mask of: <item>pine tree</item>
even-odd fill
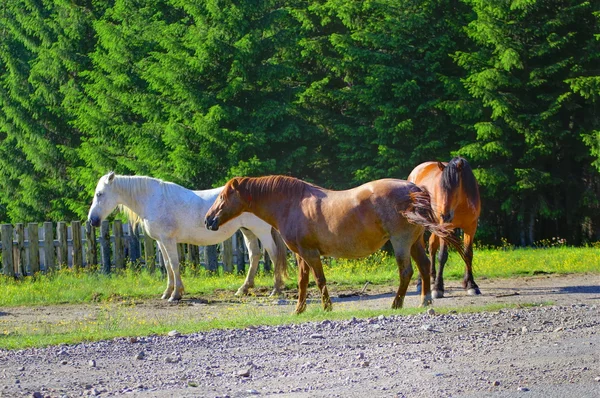
[[[477,51],[457,53],[456,60],[470,73],[464,82],[470,93],[481,101],[487,112],[476,126],[477,141],[463,147],[460,151],[481,164],[477,176],[485,191],[484,195],[495,200],[506,216],[504,233],[509,233],[515,223],[519,225],[520,236],[512,236],[523,244],[533,244],[538,232],[551,230],[554,235],[568,235],[569,240],[577,242],[582,238],[580,224],[585,198],[590,196],[589,187],[583,180],[583,175],[591,175],[589,168],[592,160],[581,136],[589,137],[597,127],[593,127],[595,107],[590,101],[573,90],[574,84],[597,74],[598,42],[594,35],[598,33],[598,20],[590,3],[576,0],[559,3],[543,1],[492,2],[475,0],[470,2],[478,17],[469,25],[468,33],[478,45]]]

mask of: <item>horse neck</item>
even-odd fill
[[[143,177],[129,176],[115,178],[114,183],[114,187],[119,196],[119,204],[129,208],[130,210],[141,218],[145,218],[147,201],[142,199],[149,195],[144,195],[154,189],[155,182],[152,180],[142,180]]]
[[[282,195],[280,191],[273,188],[274,189],[264,190],[259,193],[249,190],[247,193],[251,195],[252,197],[249,209],[247,211],[252,213],[266,222],[278,230],[280,225],[283,220],[286,213],[288,213],[290,208],[299,204],[300,197],[296,199],[294,195],[290,196]]]

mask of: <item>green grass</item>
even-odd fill
[[[600,247],[585,247],[581,248],[567,247],[555,247],[540,249],[506,247],[502,249],[476,249],[474,253],[473,264],[474,279],[483,278],[508,278],[517,276],[543,274],[595,273],[600,273]],[[361,260],[334,260],[326,268],[326,275],[328,280],[340,284],[354,285],[368,281],[375,284],[395,283],[398,279],[397,267],[394,259],[381,253],[376,253],[368,258]],[[448,280],[463,278],[464,270],[464,263],[455,252],[450,252],[448,261],[444,270],[444,278]],[[417,273],[415,266],[415,278]]]
[[[235,329],[258,325],[281,325],[313,321],[332,320],[345,320],[353,318],[365,318],[378,316],[405,315],[413,315],[424,312],[423,308],[407,308],[399,310],[385,309],[374,310],[370,309],[324,312],[319,305],[311,305],[301,316],[290,313],[280,314],[273,314],[269,307],[245,307],[230,308],[227,317],[202,314],[202,319],[178,318],[168,321],[136,318],[128,308],[121,305],[105,305],[98,319],[83,319],[71,322],[61,322],[54,324],[39,325],[33,328],[29,325],[0,333],[0,349],[20,349],[30,347],[41,347],[60,344],[75,344],[83,342],[133,336],[164,335],[174,329],[182,333],[194,333],[217,329]],[[443,314],[451,311],[467,313],[486,311],[496,311],[500,309],[517,307],[517,305],[493,304],[484,306],[465,308],[436,308],[436,313]],[[541,304],[522,304],[518,307],[537,305]]]
[[[116,275],[105,275],[85,271],[61,270],[54,273],[16,280],[4,277],[0,277],[0,311],[10,312],[10,306],[43,306],[64,304],[91,303],[100,308],[93,317],[83,317],[75,321],[31,322],[19,326],[15,323],[8,323],[0,317],[0,348],[14,349],[27,347],[107,339],[122,336],[139,336],[165,333],[173,329],[186,333],[219,328],[241,328],[253,325],[269,325],[322,320],[397,314],[406,315],[418,313],[423,309],[411,308],[400,310],[350,310],[337,307],[335,311],[324,313],[318,304],[309,305],[306,313],[299,316],[292,315],[293,306],[286,306],[275,311],[271,305],[246,305],[239,303],[222,303],[234,298],[233,294],[243,282],[245,276],[229,274],[209,274],[202,270],[194,272],[188,268],[183,276],[187,297],[212,298],[222,302],[219,306],[208,306],[203,309],[201,318],[178,315],[168,318],[140,318],[140,313],[135,311],[136,300],[159,297],[166,286],[166,278],[159,273],[126,271]],[[594,247],[579,248],[557,247],[542,249],[515,249],[507,247],[503,249],[476,249],[474,257],[474,279],[519,277],[524,275],[581,273],[600,274],[600,248]],[[332,260],[325,263],[325,272],[329,284],[351,289],[360,289],[367,281],[375,285],[397,287],[398,274],[394,259],[382,253],[377,253],[364,260]],[[445,272],[445,279],[462,279],[464,264],[455,253],[451,253]],[[269,290],[273,283],[272,276],[258,274],[255,285]],[[291,267],[287,287],[296,288],[295,269]],[[495,310],[507,304],[475,308],[468,311]],[[436,307],[437,313],[445,310]]]
[[[38,275],[20,280],[16,280],[5,277],[0,277],[0,306],[41,305],[71,303],[100,302],[117,299],[131,299],[159,297],[166,287],[166,278],[159,273],[137,272],[129,270],[119,274],[109,275],[83,271],[62,270],[48,275]],[[600,273],[600,249],[592,247],[580,248],[562,247],[543,249],[513,249],[503,250],[481,249],[475,251],[473,267],[475,278],[506,278],[525,275],[580,273]],[[329,284],[333,284],[352,287],[361,287],[367,280],[372,284],[383,285],[387,284],[394,285],[398,283],[398,273],[394,259],[380,252],[365,259],[359,260],[333,260],[325,263],[325,273]],[[210,274],[202,270],[191,272],[189,270],[182,275],[187,295],[200,296],[214,294],[216,290],[234,293],[244,280],[245,276],[230,274]],[[444,274],[446,279],[461,279],[464,272],[464,264],[456,253],[451,252]],[[256,279],[256,286],[271,287],[273,283],[272,276],[259,274]],[[290,266],[290,278],[286,281],[289,288],[296,288],[296,273],[294,268]],[[415,278],[418,273],[415,269]]]

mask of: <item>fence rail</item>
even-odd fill
[[[130,264],[139,267],[144,267],[151,271],[160,269],[164,272],[164,261],[156,242],[137,228],[132,231],[131,225],[116,220],[111,223],[105,220],[99,228],[92,227],[88,222],[72,221],[69,226],[65,221],[56,222],[56,226],[51,222],[22,224],[0,224],[0,247],[2,259],[1,273],[8,276],[32,275],[38,272],[45,272],[64,266],[77,268],[96,267],[103,273],[109,273],[115,270],[123,269]],[[243,273],[248,260],[246,248],[239,230],[232,237],[220,244],[206,247],[187,244],[178,244],[178,251],[180,262],[187,265],[202,266],[211,271],[216,271],[221,265],[224,272],[233,272],[235,266],[237,272]],[[264,256],[264,271],[271,271],[271,262],[265,251]]]

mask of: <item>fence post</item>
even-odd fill
[[[81,228],[81,221],[71,221],[72,239],[72,250],[73,268],[83,267],[83,256],[82,249],[83,251]]]
[[[33,276],[40,271],[39,252],[39,228],[37,223],[29,223],[28,226],[29,252],[29,271]]]
[[[57,236],[59,244],[58,252],[59,256],[59,264],[68,267],[68,238],[67,225],[65,221],[61,221],[57,223]]]
[[[139,226],[137,225],[130,224],[130,228],[129,251],[129,258],[132,263],[135,263],[140,257],[140,242],[139,238],[140,234],[139,231]]]
[[[186,264],[185,259],[185,244],[179,243],[175,246],[177,246],[177,251],[179,262],[180,273],[182,273]]]
[[[109,221],[105,220],[101,222],[100,238],[100,242],[102,267],[102,273],[109,274],[111,270],[110,247],[110,242]]]
[[[13,226],[10,224],[2,224],[0,228],[1,235],[2,249],[2,259],[3,271],[4,275],[10,276],[14,276],[13,253]]]
[[[22,276],[26,275],[25,236],[25,228],[23,223],[16,223],[15,226],[17,245],[18,260],[17,267],[17,273]]]
[[[241,233],[239,231],[234,234],[235,239],[237,239],[237,258],[236,265],[238,274],[245,274],[245,242]]]
[[[166,269],[165,259],[164,259],[162,251],[160,248],[157,250],[159,263],[159,268],[162,274],[164,275],[168,272]]]
[[[54,269],[56,264],[56,252],[54,244],[53,226],[53,222],[44,222],[43,226],[44,234],[44,247],[45,267],[45,271],[47,272]],[[32,269],[31,272],[34,273],[33,264],[31,265]],[[39,272],[39,261],[37,265],[37,269]]]
[[[194,268],[197,268],[200,262],[199,259],[199,249],[197,245],[189,244],[188,243],[187,260],[189,263],[194,265]]]
[[[222,257],[223,263],[223,271],[229,273],[233,272],[233,245],[232,241],[233,237],[231,237],[223,242],[223,253]]]
[[[124,269],[125,265],[124,254],[123,229],[122,222],[119,220],[114,220],[113,225],[113,232],[115,243],[114,249],[114,253],[115,269]]]
[[[272,272],[272,262],[269,255],[267,251],[263,248],[263,252],[264,260],[263,269],[265,273],[269,273]]]
[[[144,236],[144,258],[147,270],[152,273],[155,271],[156,259],[156,255],[155,251],[154,240],[145,233]]]
[[[91,225],[88,220],[85,224],[86,246],[86,262],[88,267],[97,265],[97,252],[96,233],[96,229]]]
[[[216,272],[218,267],[217,250],[217,245],[209,245],[211,246],[206,246],[205,250],[206,256],[206,267],[208,271],[212,272]]]

